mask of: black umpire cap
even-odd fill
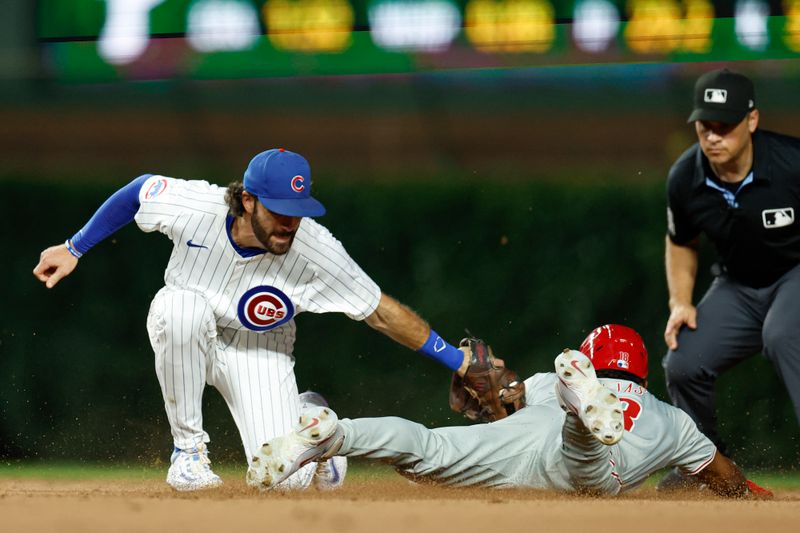
[[[737,124],[744,118],[747,113],[755,109],[755,100],[754,89],[752,81],[744,75],[724,69],[709,72],[701,76],[696,82],[694,94],[694,108],[688,120],[690,123],[698,120],[711,121],[716,121],[728,124]]]

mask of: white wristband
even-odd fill
[[[73,256],[77,258],[81,258],[83,254],[76,250],[73,246],[70,239],[65,240],[65,245],[67,249]]]

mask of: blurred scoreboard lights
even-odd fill
[[[269,0],[263,5],[264,22],[269,31],[269,39],[276,48],[292,52],[341,52],[347,50],[351,44],[351,37],[354,27],[354,9],[347,0]],[[234,0],[199,0],[204,2],[219,1],[230,3],[241,3]]]
[[[607,54],[612,61],[682,55],[690,59],[738,59],[764,57],[790,57],[800,52],[800,0],[739,0],[731,2],[704,0],[241,0],[40,0],[38,4],[38,40],[46,47],[81,46],[82,54],[61,53],[59,57],[87,57],[86,46],[104,63],[121,67],[138,61],[155,41],[185,38],[186,46],[196,54],[258,55],[268,49],[272,58],[277,54],[349,55],[357,63],[361,56],[371,57],[358,72],[376,71],[366,63],[380,64],[380,56],[403,54],[413,57],[430,54],[458,56],[441,68],[486,64],[486,56],[518,56],[527,58],[527,64],[591,61],[586,55]],[[239,63],[256,64],[252,57]],[[532,56],[549,59],[537,61]]]
[[[389,50],[416,50],[432,52],[447,49],[459,33],[462,25],[462,17],[458,6],[446,0],[420,0],[416,1],[392,1],[376,2],[369,7],[368,14],[371,37],[377,46]]]

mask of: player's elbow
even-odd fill
[[[380,304],[377,309],[363,321],[375,330],[383,332],[387,330],[389,326],[387,317],[385,312],[382,312]]]
[[[374,312],[365,319],[366,323],[375,330],[385,333],[390,332],[393,328],[393,324],[398,323],[398,318],[402,315],[403,307],[397,300],[383,293],[382,293],[379,303]]]

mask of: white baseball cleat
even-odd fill
[[[590,359],[579,351],[566,349],[555,358],[554,365],[559,380],[556,384],[556,395],[563,410],[576,414],[595,438],[605,445],[613,445],[622,438],[624,430],[622,404],[614,393],[599,382]]]
[[[347,458],[342,456],[334,456],[322,462],[317,463],[312,483],[316,489],[326,491],[339,489],[342,486],[347,472],[348,462]],[[299,395],[300,407],[303,412],[313,406],[317,406],[328,407],[329,405],[326,399],[319,393],[312,391],[306,391]]]
[[[261,447],[252,458],[247,474],[248,485],[266,489],[272,489],[302,467],[313,461],[327,461],[340,449],[344,439],[343,431],[338,425],[338,417],[329,407],[313,406],[302,413],[292,432],[272,439]]]
[[[342,456],[333,456],[325,461],[317,463],[317,465],[312,482],[313,486],[319,490],[326,491],[335,490],[339,488],[343,485],[347,470],[348,465],[347,458]]]
[[[201,443],[195,448],[183,450],[175,448],[171,457],[171,464],[165,481],[177,491],[194,491],[217,487],[223,484],[222,479],[211,470],[207,447]]]
[[[314,391],[309,390],[299,394],[298,398],[300,406],[300,411],[303,412],[314,406],[330,407],[327,401],[321,394]]]

